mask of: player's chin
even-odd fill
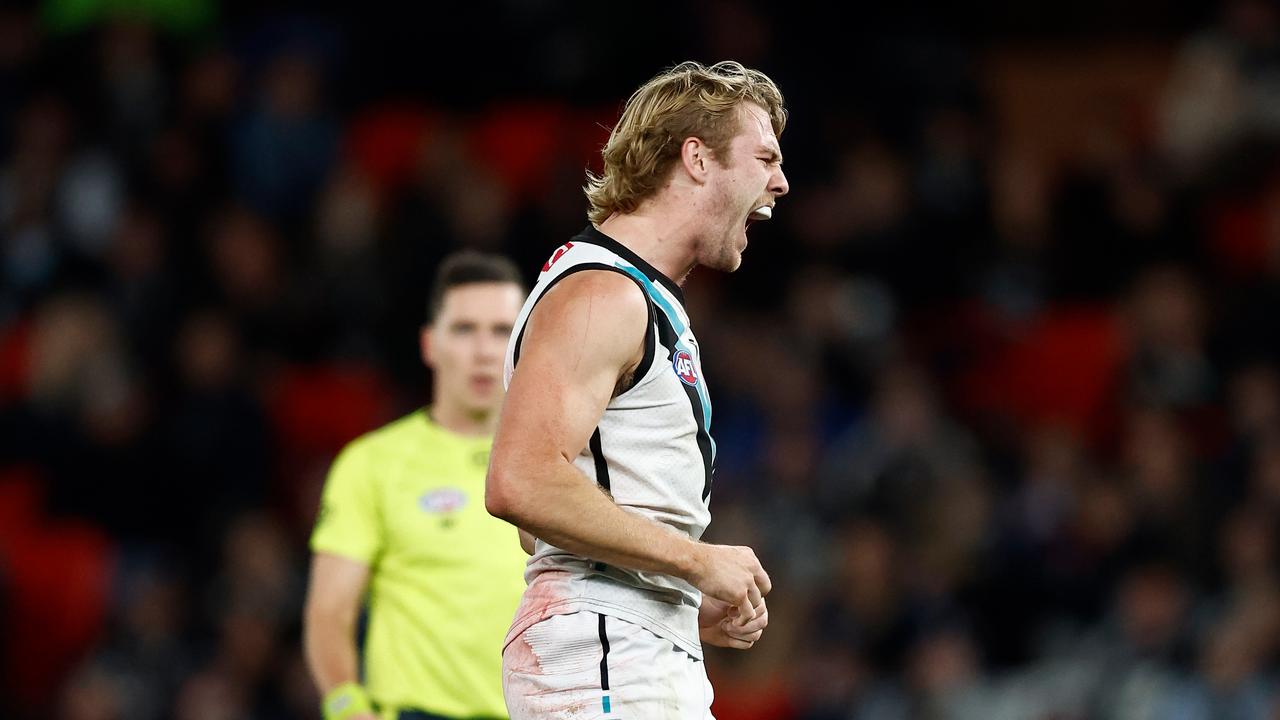
[[[730,253],[726,263],[726,267],[725,272],[734,272],[741,267],[743,259],[743,252],[739,250]]]
[[[710,268],[721,272],[732,273],[739,269],[742,263],[742,250],[731,247],[727,247],[723,253],[716,260]]]

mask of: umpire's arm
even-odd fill
[[[355,628],[369,576],[369,567],[361,562],[329,553],[320,552],[313,555],[309,587],[304,614],[304,647],[309,668],[322,696],[328,696],[342,686],[358,683],[358,658],[355,636]],[[353,719],[366,717],[358,714]]]

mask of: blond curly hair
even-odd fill
[[[721,157],[739,130],[736,108],[744,102],[750,101],[762,107],[769,116],[775,135],[781,136],[788,117],[780,90],[768,76],[734,61],[722,61],[708,67],[690,60],[665,70],[639,88],[629,99],[603,150],[603,173],[597,175],[588,171],[584,191],[590,204],[588,215],[592,223],[601,223],[614,214],[632,212],[665,184],[671,169],[679,159],[683,140],[696,136],[711,149],[714,157]]]

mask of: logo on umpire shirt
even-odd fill
[[[684,350],[678,350],[673,357],[673,367],[677,375],[681,381],[690,386],[696,386],[698,381],[697,371],[692,357],[690,353]]]
[[[421,496],[418,501],[419,508],[425,512],[435,514],[441,514],[450,513],[460,509],[467,503],[467,496],[462,490],[451,487],[445,487],[428,492]]]

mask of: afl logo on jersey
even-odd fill
[[[690,353],[684,350],[680,350],[675,353],[673,360],[673,366],[676,373],[680,380],[686,384],[692,386],[696,386],[698,381],[697,371],[692,357]]]
[[[434,514],[449,513],[460,509],[467,504],[467,496],[462,490],[450,487],[445,487],[427,493],[421,496],[418,501],[419,508],[425,512]]]

